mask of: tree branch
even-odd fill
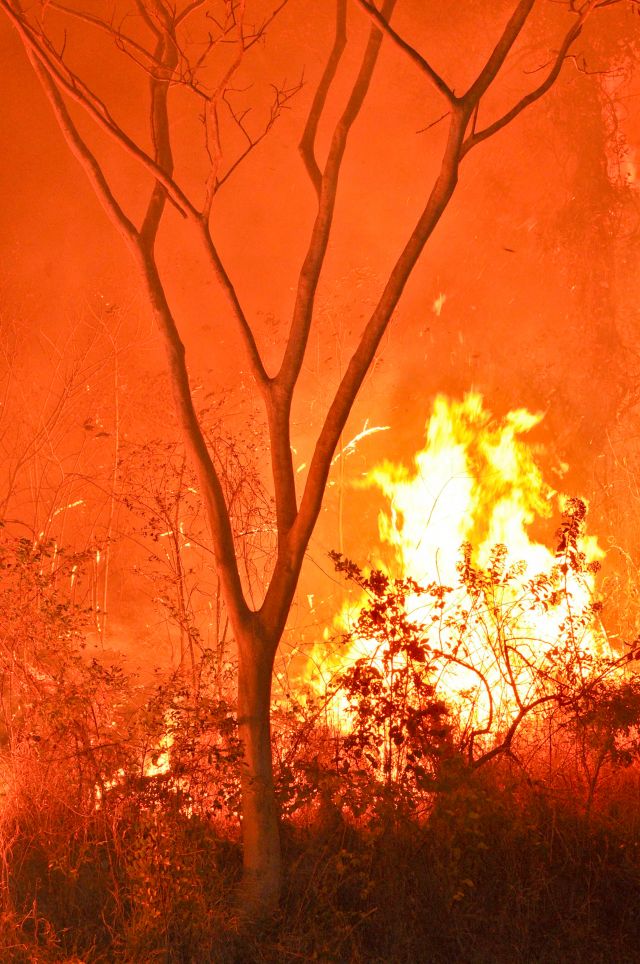
[[[453,91],[420,53],[416,49],[400,36],[390,24],[387,17],[382,14],[369,0],[355,0],[358,6],[363,10],[376,26],[386,34],[420,69],[425,74],[436,89],[451,103],[455,103],[457,99]]]
[[[74,77],[58,56],[50,52],[43,39],[39,39],[21,15],[14,11],[7,0],[0,0],[21,38],[32,63],[40,68],[38,74],[43,82],[45,74],[48,78],[46,89],[61,127],[76,157],[81,160],[93,186],[110,216],[124,233],[127,241],[144,241],[147,246],[152,245],[164,207],[164,197],[173,202],[185,217],[193,221],[205,243],[205,249],[218,279],[222,284],[238,324],[256,381],[264,386],[268,378],[262,364],[256,343],[233,286],[221,262],[207,228],[202,230],[203,221],[201,216],[172,178],[172,163],[167,105],[167,97],[170,78],[151,78],[152,101],[151,122],[157,160],[152,159],[133,142],[106,112],[102,112],[84,96],[64,74]],[[116,202],[98,162],[78,133],[59,93],[57,85],[61,87],[88,112],[93,119],[130,153],[141,161],[154,178],[155,182],[143,225],[143,238]],[[148,9],[140,2],[140,8],[146,22],[157,38],[157,50],[163,52],[166,73],[178,55],[171,52],[171,11],[156,5],[156,12],[160,21],[164,23],[164,33],[153,20]]]
[[[235,288],[224,266],[213,240],[207,223],[204,218],[199,218],[199,234],[202,242],[210,265],[226,296],[228,303],[237,322],[244,346],[247,352],[252,373],[263,392],[269,384],[269,377],[264,367],[260,353],[253,332],[241,305]]]
[[[243,4],[237,24],[238,37],[236,41],[237,51],[235,56],[224,73],[214,92],[210,97],[205,109],[204,119],[207,144],[209,143],[209,126],[211,124],[214,142],[213,149],[213,157],[210,153],[211,167],[205,186],[205,194],[202,212],[205,219],[209,219],[214,198],[217,188],[219,167],[222,156],[222,150],[218,120],[218,106],[224,95],[231,79],[241,65],[245,51],[243,20],[244,12]]]
[[[296,498],[291,446],[289,416],[293,391],[302,366],[312,320],[317,285],[326,254],[331,228],[340,171],[349,133],[361,110],[377,60],[383,36],[377,27],[372,27],[359,71],[344,110],[334,130],[326,163],[321,178],[317,212],[306,254],[300,274],[289,336],[279,372],[273,379],[271,394],[270,435],[273,457],[273,470],[279,528],[283,535],[290,529],[296,516]],[[336,10],[336,39],[329,64],[323,76],[326,91],[313,107],[308,142],[310,146],[326,101],[326,93],[337,64],[333,65],[342,43],[344,4],[338,3]],[[383,9],[387,15],[393,10],[396,0],[386,0]]]
[[[110,219],[129,245],[137,245],[139,236],[136,227],[126,215],[117,201],[95,156],[81,137],[71,118],[58,89],[52,79],[49,71],[43,64],[38,52],[27,46],[27,55],[49,101],[64,137],[72,153],[80,163],[97,197]]]
[[[478,102],[492,83],[521,32],[531,12],[536,0],[520,0],[487,62],[472,85],[460,100],[472,106]]]
[[[82,106],[98,125],[104,131],[121,144],[124,149],[144,166],[146,170],[166,188],[168,197],[183,216],[197,216],[198,213],[187,197],[173,180],[167,177],[154,161],[106,114],[80,89],[76,78],[58,55],[52,51],[43,38],[39,38],[27,23],[22,14],[14,9],[8,0],[0,0],[0,4],[18,32],[27,52],[31,51],[56,85],[63,88],[71,98]]]
[[[180,13],[176,15],[175,22],[176,27],[182,23],[197,9],[204,5],[205,0],[193,0],[193,2],[188,3],[186,7]]]
[[[312,461],[296,527],[306,529],[316,500],[320,479],[326,480],[329,466],[324,464],[337,443],[347,418],[349,407],[363,380],[406,283],[426,243],[448,203],[457,183],[459,151],[467,113],[457,108],[451,115],[448,139],[439,175],[430,193],[425,207],[415,227],[391,272],[379,301],[364,331],[361,339],[350,361],[325,420]]]
[[[292,598],[298,571],[311,534],[319,513],[333,455],[355,398],[374,358],[379,344],[415,264],[453,194],[457,181],[459,152],[469,113],[459,105],[452,110],[448,138],[439,175],[416,226],[394,266],[377,305],[350,360],[325,419],[313,454],[298,514],[285,542],[259,615],[264,624],[277,617],[286,600]]]
[[[213,542],[218,576],[223,587],[227,606],[235,629],[246,626],[253,616],[245,601],[239,573],[231,523],[221,483],[209,452],[201,426],[194,408],[185,358],[185,350],[170,309],[153,258],[140,247],[137,251],[137,259],[157,325],[164,340],[177,414],[198,473]]]
[[[347,42],[346,23],[346,0],[337,0],[335,36],[332,48],[321,78],[315,92],[311,107],[299,146],[300,152],[307,171],[319,198],[320,194],[322,176],[315,155],[315,142],[319,123],[325,107],[328,94],[334,79]]]
[[[508,729],[504,739],[500,744],[495,746],[472,763],[473,768],[476,769],[485,764],[500,754],[509,752],[514,738],[520,725],[525,717],[534,710],[546,703],[553,702],[560,703],[562,699],[561,695],[557,693],[543,695],[532,702],[522,707],[512,722]]]
[[[75,10],[55,0],[48,0],[47,7],[56,10],[80,21],[91,25],[108,34],[117,46],[127,54],[127,48],[131,48],[143,58],[148,61],[149,66],[142,65],[136,59],[132,58],[141,67],[149,72],[160,66],[148,50],[132,38],[122,33],[121,29],[116,29],[113,25],[102,19],[81,10]]]
[[[361,65],[346,106],[334,130],[327,159],[322,173],[317,213],[306,254],[299,277],[295,304],[289,337],[280,370],[275,378],[287,391],[291,392],[300,372],[307,344],[313,313],[315,295],[329,240],[341,167],[349,134],[359,114],[370,85],[382,42],[382,34],[377,27],[372,27]],[[388,17],[395,6],[396,0],[385,0],[382,13]]]
[[[265,17],[260,25],[249,38],[246,38],[245,50],[249,49],[263,37],[267,28],[275,19],[282,10],[287,4],[289,0],[282,0],[272,11],[269,15]]]
[[[154,162],[171,180],[174,167],[169,124],[168,107],[168,97],[170,81],[178,61],[178,54],[173,26],[168,19],[164,32],[157,32],[157,37],[154,58],[158,64],[161,72],[157,75],[150,75],[149,81],[150,101],[150,126],[154,148]],[[154,183],[141,229],[141,238],[151,251],[154,247],[157,234],[167,200],[167,191],[163,184],[156,179]]]
[[[283,110],[287,107],[288,102],[302,89],[303,81],[290,88],[282,88],[274,87],[274,100],[272,104],[269,117],[260,133],[253,136],[246,128],[243,120],[246,112],[241,115],[238,114],[230,103],[228,97],[229,91],[224,95],[223,99],[228,108],[232,118],[247,140],[247,146],[230,165],[222,176],[217,176],[215,184],[215,194],[226,183],[237,168],[246,158],[267,136]]]
[[[567,33],[552,67],[544,81],[536,88],[528,94],[524,96],[505,114],[487,127],[479,131],[474,131],[466,138],[461,150],[461,159],[477,144],[489,138],[503,128],[507,126],[523,111],[542,97],[554,84],[560,73],[568,52],[570,48],[582,31],[582,22],[577,22]]]

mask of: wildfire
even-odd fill
[[[173,728],[175,724],[175,720],[171,712],[166,712],[163,719],[164,728],[155,747],[145,747],[142,752],[141,774],[145,779],[168,776],[171,772],[171,753],[174,742]],[[95,785],[95,807],[97,811],[102,807],[104,794],[123,785],[127,778],[127,772],[124,767],[120,767],[108,775],[103,775],[101,783]],[[176,781],[178,786],[180,781]]]
[[[165,731],[161,734],[158,746],[151,752],[146,753],[143,766],[144,777],[165,776],[171,771],[171,750],[174,740],[172,727],[174,723],[171,714],[167,713],[164,720],[165,726]]]
[[[562,509],[565,499],[545,482],[531,446],[521,438],[539,424],[543,416],[520,409],[509,412],[503,420],[497,420],[484,408],[482,396],[471,392],[460,403],[439,395],[427,424],[426,445],[414,458],[413,470],[386,462],[369,473],[365,484],[379,488],[389,502],[389,510],[379,515],[380,539],[394,548],[401,571],[426,584],[434,579],[450,585],[456,581],[461,544],[468,542],[474,547],[474,561],[485,567],[496,544],[507,547],[507,564],[524,562],[531,572],[549,571],[556,561],[555,551],[531,539],[528,529],[536,519],[550,517],[556,508]],[[583,539],[581,547],[591,562],[604,556],[593,537]]]
[[[550,548],[531,536],[532,523],[566,510],[572,503],[545,482],[534,449],[525,438],[543,417],[518,408],[499,420],[486,410],[481,394],[468,393],[461,402],[438,396],[426,426],[426,444],[408,467],[387,462],[371,470],[363,484],[380,490],[389,504],[379,517],[379,539],[392,550],[393,564],[377,566],[394,578],[411,579],[429,591],[406,595],[405,606],[408,619],[428,637],[429,652],[436,657],[438,693],[467,717],[462,725],[483,733],[505,728],[522,707],[533,700],[540,678],[558,681],[559,645],[571,648],[574,660],[596,658],[607,647],[604,633],[592,606],[596,564],[604,555],[594,536],[577,535],[573,549],[581,564],[568,564],[562,546]],[[317,650],[312,657],[316,686],[325,686],[343,667],[365,657],[380,663],[381,639],[363,638],[353,632],[367,599],[365,594],[345,605],[334,623],[339,632],[348,632],[348,646],[320,660]],[[345,709],[338,703],[336,711],[343,724]],[[317,666],[322,665],[323,684],[318,683]],[[463,559],[461,547],[468,546]]]

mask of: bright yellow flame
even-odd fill
[[[150,778],[168,775],[171,771],[171,751],[174,744],[174,735],[173,728],[176,720],[170,710],[164,713],[164,731],[161,735],[157,746],[152,749],[145,749],[142,759],[142,773],[144,777]],[[119,768],[108,776],[103,776],[102,785],[96,784],[95,789],[95,806],[98,811],[101,807],[104,793],[122,785],[126,777],[126,772],[124,768]],[[111,725],[116,726],[115,722]]]
[[[380,539],[395,548],[402,572],[425,584],[434,580],[450,585],[455,585],[461,544],[469,541],[476,551],[476,563],[486,566],[493,546],[504,543],[508,551],[508,563],[524,560],[533,571],[543,571],[553,560],[553,553],[530,539],[526,529],[537,518],[552,515],[554,492],[543,480],[531,447],[519,437],[534,428],[543,418],[522,409],[510,412],[501,423],[484,410],[482,396],[470,392],[460,403],[438,395],[428,424],[425,448],[415,456],[413,471],[388,463],[373,469],[365,484],[377,486],[389,500],[390,509],[379,516]]]
[[[534,521],[564,509],[566,500],[544,481],[534,448],[524,438],[543,418],[522,408],[509,413],[500,421],[486,411],[481,394],[470,393],[460,402],[438,395],[427,427],[425,448],[414,457],[412,468],[386,462],[370,471],[363,485],[380,489],[388,501],[388,509],[379,515],[380,540],[392,548],[395,561],[392,575],[415,580],[421,586],[447,586],[446,607],[438,618],[437,635],[443,650],[452,646],[454,630],[446,624],[446,615],[465,610],[470,614],[463,659],[447,663],[439,678],[439,690],[479,727],[491,717],[492,727],[505,725],[522,699],[530,698],[543,655],[550,652],[568,623],[577,649],[599,655],[606,643],[602,629],[592,616],[584,625],[574,618],[591,600],[594,589],[594,573],[566,571],[563,597],[557,605],[532,607],[526,600],[526,584],[542,573],[550,578],[561,562],[555,552],[531,537],[528,531]],[[492,599],[471,600],[460,574],[461,546],[467,543],[472,547],[471,565],[484,569],[490,567],[496,545],[505,546],[506,554]],[[320,646],[312,655],[311,665],[316,669],[321,664],[324,683],[346,665],[367,654],[375,662],[380,641],[356,639],[346,651],[320,656]],[[338,630],[351,630],[366,599],[345,605],[335,622]],[[588,564],[604,556],[594,537],[583,537],[577,545]],[[406,611],[417,624],[425,619],[425,597],[407,597]],[[514,581],[507,573],[521,563],[522,569]],[[341,719],[345,708],[338,703],[335,710]]]
[[[160,738],[158,745],[153,751],[146,754],[143,765],[143,772],[146,777],[152,777],[165,775],[169,773],[171,769],[171,749],[174,743],[173,726],[174,723],[173,714],[169,711],[164,714],[164,719],[165,729]]]

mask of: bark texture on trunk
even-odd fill
[[[243,748],[243,758],[241,767],[243,864],[243,875],[240,891],[240,915],[246,918],[257,919],[268,918],[276,910],[280,895],[282,871],[280,850],[279,817],[274,787],[270,723],[271,683],[274,648],[249,635],[249,639],[239,640],[238,701],[238,726]]]

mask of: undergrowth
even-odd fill
[[[5,537],[0,558],[0,960],[9,964],[164,962],[168,964],[284,964],[297,961],[450,964],[640,961],[640,687],[633,669],[637,640],[621,656],[587,655],[576,641],[600,611],[590,603],[562,623],[553,644],[539,647],[539,663],[517,642],[513,598],[524,613],[526,595],[498,547],[486,571],[473,566],[467,551],[460,570],[468,600],[449,605],[450,590],[398,581],[338,559],[338,568],[366,590],[367,602],[353,631],[373,640],[375,656],[360,657],[339,671],[326,694],[310,691],[274,708],[277,790],[281,810],[285,884],[278,916],[258,932],[244,927],[236,914],[241,858],[237,836],[239,745],[232,708],[222,694],[214,654],[201,653],[197,693],[183,673],[165,674],[145,686],[114,665],[103,665],[83,655],[84,613],[62,593],[63,576],[83,562],[51,548]],[[500,630],[489,661],[475,667],[476,690],[458,705],[441,689],[446,669],[468,661],[487,611]],[[568,525],[564,531],[568,552],[552,579],[529,583],[531,610],[548,605],[570,567],[579,576],[581,563]],[[511,686],[511,709],[500,713],[481,698],[483,674]],[[420,599],[421,620],[407,620],[407,599]],[[341,706],[342,722],[327,715],[328,699]]]
[[[430,818],[353,826],[338,813],[324,813],[304,826],[288,820],[283,827],[286,885],[278,918],[256,937],[241,933],[232,914],[240,859],[237,843],[202,820],[186,820],[169,811],[126,821],[121,826],[122,861],[114,867],[114,844],[88,836],[84,858],[71,869],[51,866],[46,840],[17,839],[7,857],[13,875],[0,924],[2,961],[35,962],[247,962],[323,961],[328,962],[522,962],[637,961],[640,938],[637,899],[640,895],[639,808],[638,772],[628,773],[607,799],[607,807],[588,816],[571,801],[554,799],[542,790],[523,785],[520,777],[503,764],[474,775],[438,800]]]

